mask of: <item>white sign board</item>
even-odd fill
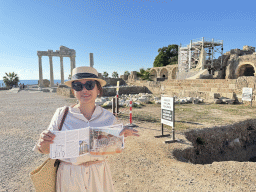
[[[252,101],[252,88],[250,88],[244,87],[242,91],[242,100],[245,101]]]
[[[174,118],[173,113],[174,115],[173,97],[168,97],[162,96],[161,99],[161,123],[168,125],[173,127]]]

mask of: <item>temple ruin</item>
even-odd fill
[[[70,57],[71,73],[72,76],[72,69],[76,67],[75,65],[75,61],[76,53],[74,49],[70,49],[64,46],[60,46],[60,50],[56,50],[55,53],[53,50],[43,51],[37,51],[39,67],[39,87],[43,87],[43,81],[42,62],[42,56],[47,56],[49,57],[50,71],[50,87],[53,87],[54,85],[54,81],[53,66],[52,57],[55,56],[60,57],[60,64],[61,84],[64,84],[64,76],[63,61],[63,57]]]

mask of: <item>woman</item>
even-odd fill
[[[115,118],[112,113],[95,104],[95,100],[97,96],[101,96],[103,92],[102,87],[107,83],[103,80],[98,78],[98,72],[93,67],[78,67],[73,69],[72,73],[73,75],[70,81],[65,82],[66,85],[72,88],[72,92],[79,102],[78,104],[69,107],[69,111],[65,120],[61,131],[71,130],[89,127],[98,127],[111,125],[115,122]],[[62,159],[57,173],[56,190],[58,192],[80,192],[110,192],[114,191],[111,173],[108,165],[105,160],[105,156],[88,155],[84,155],[77,158]],[[57,109],[47,130],[41,133],[39,141],[35,148],[35,150],[48,155],[50,151],[49,147],[53,142],[55,135],[50,131],[57,130],[63,116],[65,107],[62,107]],[[140,136],[136,133],[139,131],[124,128],[120,135],[129,136]]]

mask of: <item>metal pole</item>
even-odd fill
[[[204,51],[204,37],[202,37],[202,46],[201,51]],[[202,71],[205,67],[204,64],[205,66],[205,61],[203,66],[202,64]],[[200,53],[201,53],[201,52],[200,51]]]
[[[175,141],[175,97],[173,97],[173,120],[172,118],[173,122],[172,132],[173,136],[173,141]]]
[[[221,54],[221,70],[223,66],[223,39],[222,41]]]
[[[118,115],[119,111],[119,102],[118,93],[117,91],[116,100],[116,115]]]
[[[173,96],[173,112],[172,116],[173,120],[172,118],[173,122],[172,131],[172,138],[174,139],[167,141],[164,142],[166,143],[172,143],[180,141],[181,140],[175,140],[175,99]]]
[[[214,39],[212,39],[212,54],[211,65],[213,69],[213,62],[214,48]],[[213,75],[213,70],[211,72]]]
[[[112,114],[115,115],[115,98],[116,97],[112,98]]]

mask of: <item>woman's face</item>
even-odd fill
[[[79,100],[80,104],[95,104],[95,98],[96,100],[98,93],[99,95],[99,91],[96,83],[95,86],[92,90],[87,90],[84,86],[82,90],[83,91],[75,91],[74,89],[74,94],[77,99]],[[84,84],[88,81],[95,81],[93,80],[80,80],[75,82],[82,82],[80,83]]]

